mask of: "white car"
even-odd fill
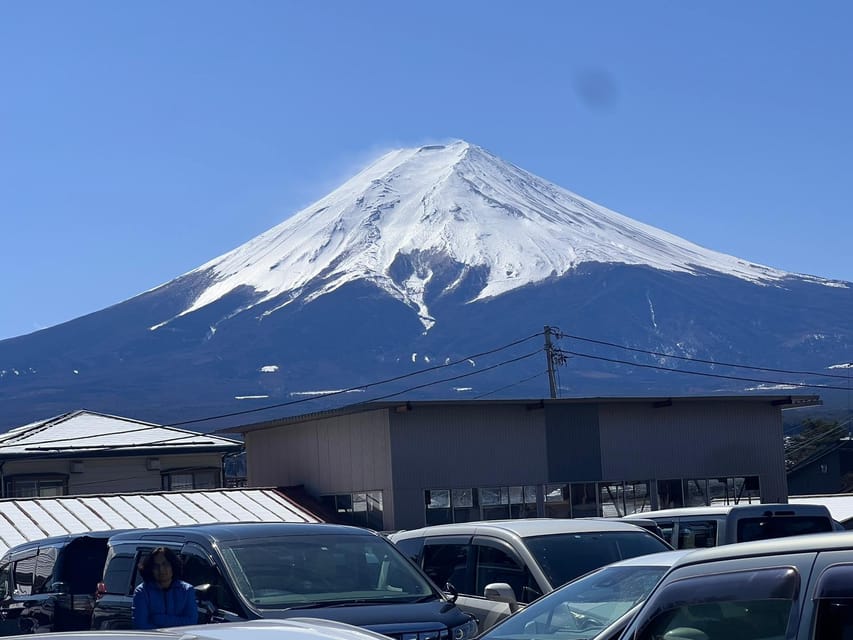
[[[104,630],[57,632],[16,636],[8,636],[13,638],[51,640],[390,640],[387,636],[362,628],[343,623],[323,619],[307,618],[291,618],[289,619],[260,619],[239,622],[195,625],[155,630]]]

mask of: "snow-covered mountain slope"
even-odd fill
[[[239,287],[248,287],[258,294],[249,307],[283,296],[282,303],[264,313],[271,313],[297,299],[308,302],[355,280],[367,280],[416,310],[426,329],[435,322],[424,293],[441,265],[456,264],[455,279],[442,287],[451,291],[473,270],[487,274],[470,300],[487,299],[535,282],[563,275],[584,262],[644,265],[661,270],[690,273],[713,272],[768,285],[793,275],[704,248],[688,241],[616,213],[527,172],[464,140],[450,144],[398,150],[383,156],[333,192],[282,223],[232,251],[206,263],[190,274],[206,274],[208,284],[178,316],[206,307]],[[831,286],[847,285],[809,276],[796,277]],[[403,257],[407,259],[408,270],[393,269]],[[151,328],[168,324],[169,318]]]

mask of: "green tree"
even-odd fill
[[[785,448],[786,468],[790,469],[801,462],[826,449],[836,444],[840,438],[847,435],[847,430],[837,421],[814,418],[807,418],[803,423],[798,433],[785,439]]]

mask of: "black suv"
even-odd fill
[[[95,594],[108,549],[108,538],[117,531],[106,531],[57,536],[20,544],[8,550],[0,560],[0,635],[71,630],[85,630],[90,628]]]
[[[183,579],[195,587],[199,603],[199,623],[261,618],[318,617],[357,625],[403,640],[463,640],[476,634],[477,624],[473,617],[459,610],[434,584],[389,541],[369,530],[342,525],[297,523],[233,523],[183,526],[124,533],[112,536],[92,620],[92,629],[122,629],[132,627],[132,592],[141,579],[138,568],[141,559],[160,545],[174,550],[183,560]]]

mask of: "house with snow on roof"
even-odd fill
[[[79,410],[19,427],[0,435],[0,490],[3,498],[48,497],[71,495],[212,489],[224,487],[223,462],[226,455],[240,453],[243,444],[236,440],[84,410]]]

